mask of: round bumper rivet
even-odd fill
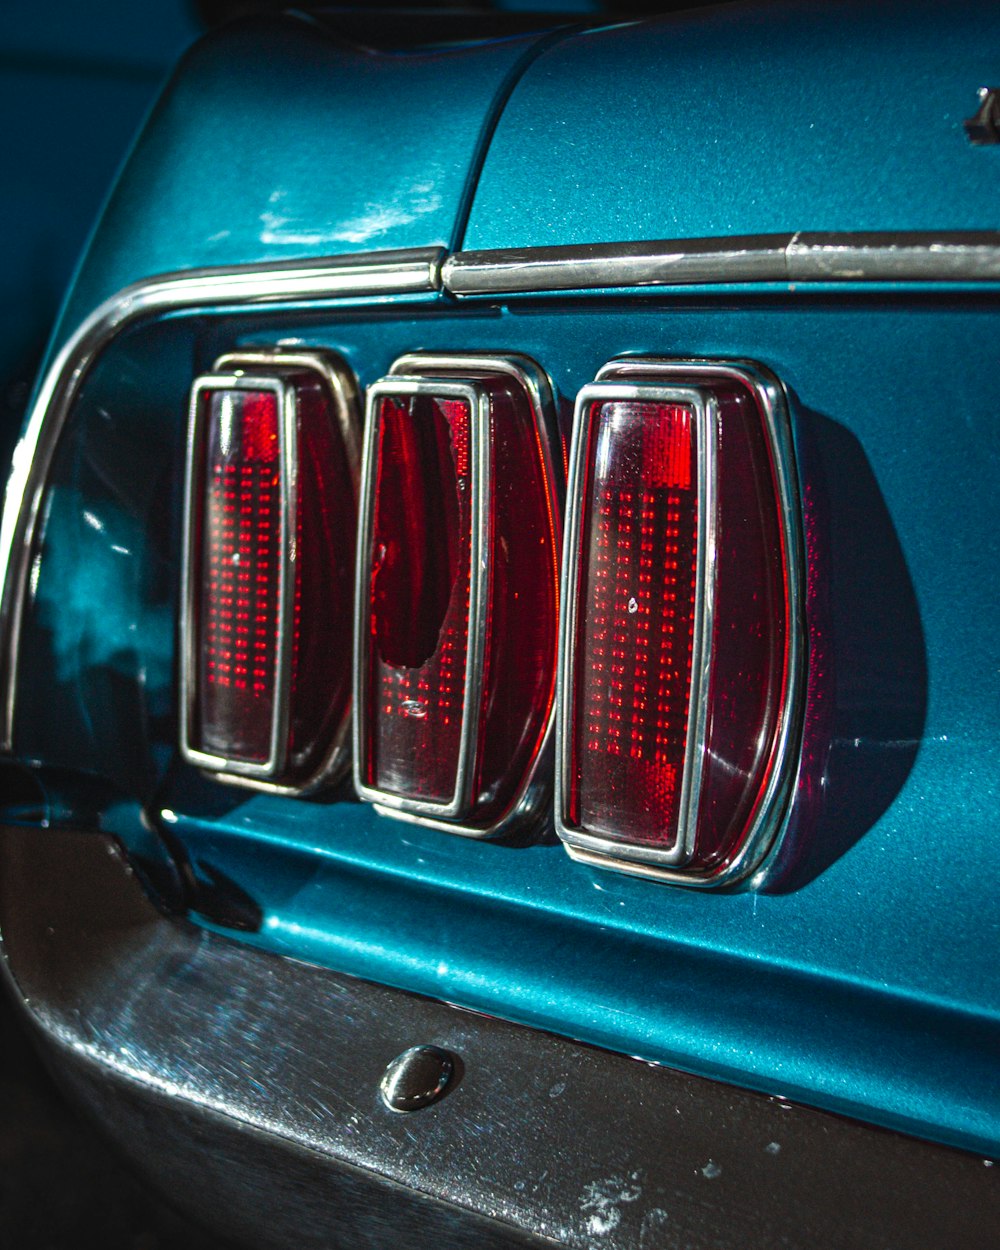
[[[446,1091],[455,1069],[455,1060],[446,1050],[433,1046],[416,1046],[406,1050],[388,1065],[380,1082],[380,1093],[387,1107],[396,1112],[407,1112],[417,1110],[436,1102]]]

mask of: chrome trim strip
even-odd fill
[[[751,238],[702,239],[464,252],[449,257],[442,270],[445,288],[455,295],[498,294],[645,286],[666,286],[718,281],[782,281],[786,279],[785,236],[774,235]]]
[[[29,568],[47,474],[69,409],[96,355],[116,333],[139,318],[203,306],[220,311],[246,306],[264,306],[446,291],[455,296],[489,295],[722,283],[784,282],[1000,282],[1000,231],[929,231],[899,233],[793,233],[741,237],[461,252],[446,258],[442,248],[378,252],[305,261],[196,270],[162,275],[128,286],[96,308],[59,350],[36,394],[25,431],[15,450],[0,525],[0,751],[12,749],[13,712],[16,695],[16,661]]]
[[[600,369],[595,383],[581,391],[576,412],[567,497],[566,548],[563,564],[563,611],[560,623],[555,828],[571,857],[585,863],[694,888],[713,888],[738,884],[759,868],[776,845],[786,823],[800,735],[805,692],[804,545],[788,412],[780,383],[759,365],[744,361],[680,360],[636,357],[614,360]],[[581,491],[585,473],[585,405],[588,395],[659,398],[664,395],[692,402],[684,386],[710,385],[712,380],[735,381],[753,391],[765,416],[779,498],[780,521],[787,555],[788,655],[782,716],[771,752],[771,768],[750,829],[738,854],[721,868],[702,876],[677,871],[693,848],[698,791],[688,773],[704,753],[710,662],[710,616],[695,621],[690,701],[698,723],[689,725],[677,847],[669,851],[631,846],[583,832],[566,822],[570,759],[570,691],[576,623],[573,584],[578,564],[582,513]],[[700,599],[705,588],[714,584],[714,528],[701,525],[708,509],[699,502],[699,545],[710,544],[712,567],[703,567],[700,553],[695,577]],[[715,454],[699,465],[700,488],[715,496]],[[698,455],[710,441],[714,419],[702,397]],[[758,875],[751,884],[755,887],[762,883]]]
[[[82,382],[98,353],[114,335],[139,318],[203,306],[223,311],[239,307],[378,296],[425,293],[441,290],[442,248],[377,252],[311,261],[200,270],[164,275],[129,286],[100,305],[65,343],[50,366],[36,394],[25,431],[15,450],[0,523],[0,690],[0,750],[11,750],[17,675],[16,667],[25,592],[46,480],[65,420]]]
[[[987,282],[1000,280],[1000,232],[943,231],[939,232],[797,233],[791,239],[786,250],[789,281]]]
[[[517,294],[662,286],[773,282],[1000,282],[1000,231],[927,231],[923,232],[820,233],[814,232],[459,252],[446,259],[442,271],[444,288],[455,296]]]
[[[538,749],[521,788],[507,814],[488,824],[462,823],[476,797],[466,793],[463,806],[453,813],[368,787],[362,781],[362,666],[367,659],[363,635],[362,569],[367,583],[368,567],[362,564],[362,528],[366,528],[365,549],[370,549],[370,512],[369,487],[374,441],[371,415],[366,422],[366,449],[361,500],[355,616],[355,787],[362,798],[372,802],[381,815],[478,839],[494,838],[534,823],[547,808],[551,787],[546,776],[552,754],[556,701],[554,697]],[[373,412],[371,393],[385,383],[401,381],[420,385],[424,392],[440,395],[443,383],[460,381],[466,385],[505,376],[512,378],[523,388],[533,409],[549,499],[557,566],[561,555],[564,494],[553,451],[559,440],[552,386],[545,372],[530,358],[517,354],[450,353],[446,355],[416,352],[401,356],[392,366],[388,376],[369,390],[369,414]],[[482,455],[473,458],[474,481],[479,478],[479,494],[473,493],[473,507],[479,509],[472,535],[481,530],[483,552],[478,571],[482,607],[479,617],[474,615],[470,585],[470,621],[481,620],[476,641],[478,657],[475,716],[470,718],[469,688],[467,683],[459,773],[464,779],[463,764],[470,752],[472,763],[467,765],[469,784],[474,776],[482,691],[488,575],[489,481],[488,396],[481,396]]]

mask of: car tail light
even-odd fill
[[[351,615],[356,530],[358,437],[353,382],[345,367],[327,354],[275,352],[226,356],[194,384],[189,415],[182,659],[181,742],[184,758],[204,769],[249,783],[298,792],[335,776],[347,764],[347,728],[350,707]]]
[[[757,367],[638,359],[611,363],[578,397],[570,478],[561,647],[558,830],[574,858],[693,885],[720,885],[742,879],[757,867],[773,844],[787,805],[799,731],[802,656],[801,545],[787,414],[779,385]]]
[[[356,667],[355,776],[359,793],[382,809],[475,836],[489,836],[536,815],[546,799],[545,768],[540,766],[552,718],[556,663],[560,500],[551,449],[552,413],[547,381],[537,366],[521,357],[413,356],[398,361],[391,374],[369,389],[356,612]]]

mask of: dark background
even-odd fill
[[[224,1250],[221,1242],[184,1221],[136,1181],[126,1165],[105,1144],[96,1130],[70,1107],[44,1069],[5,995],[0,1012],[0,1250],[72,1250],[92,1246],[123,1250]]]
[[[173,62],[202,29],[196,13],[184,0],[163,0],[147,5],[128,0],[54,0],[5,0],[0,25],[0,150],[4,155],[0,200],[0,471],[4,478],[40,360],[63,295],[114,176]],[[115,1250],[160,1250],[217,1246],[217,1241],[188,1226],[140,1187],[123,1163],[66,1103],[36,1056],[7,996],[0,992],[0,1250],[59,1250],[93,1245]]]
[[[173,63],[205,26],[188,0],[160,0],[142,5],[130,0],[4,0],[0,22],[0,152],[4,153],[0,200],[0,466],[4,477],[41,357],[62,297],[114,177]]]

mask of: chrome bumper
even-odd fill
[[[1000,1218],[998,1174],[976,1157],[674,1071],[417,996],[266,954],[162,914],[151,904],[112,840],[94,833],[0,828],[0,915],[5,972],[53,1069],[150,1181],[195,1217],[249,1246],[424,1247],[542,1245],[621,1247],[884,1246],[990,1245]],[[457,1057],[457,1075],[443,1098],[422,1110],[401,1114],[388,1110],[378,1091],[384,1069],[400,1052],[419,1043],[443,1048]]]

